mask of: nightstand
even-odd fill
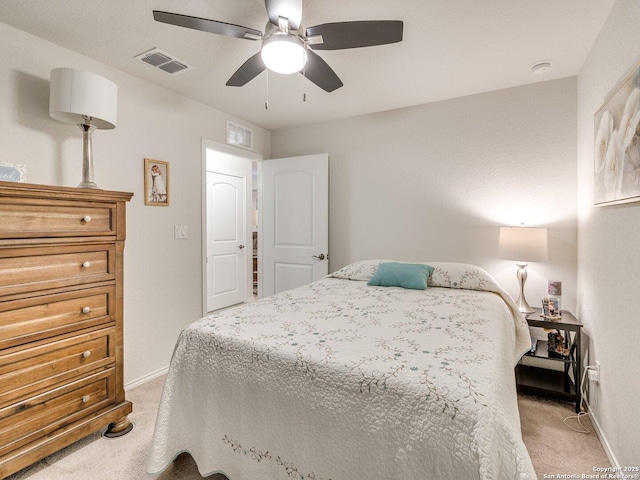
[[[560,398],[571,401],[575,401],[577,414],[581,409],[581,393],[580,388],[582,371],[581,356],[581,332],[582,324],[570,313],[562,310],[562,317],[558,320],[548,320],[541,317],[541,309],[536,309],[535,313],[527,314],[526,319],[530,327],[538,327],[557,330],[563,334],[565,341],[565,347],[570,351],[567,358],[550,356],[548,350],[548,342],[538,340],[535,352],[527,352],[523,358],[531,358],[542,359],[541,363],[559,362],[564,363],[562,370],[556,370],[544,367],[527,365],[520,361],[516,368],[516,379],[518,391]]]

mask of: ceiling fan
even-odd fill
[[[302,0],[265,0],[265,5],[269,19],[263,32],[250,28],[214,20],[154,10],[153,14],[156,21],[197,30],[253,41],[262,40],[262,50],[248,59],[227,81],[226,86],[242,86],[246,84],[266,69],[285,74],[300,72],[309,80],[327,92],[332,92],[344,84],[327,63],[314,50],[336,50],[389,44],[402,41],[403,29],[403,22],[394,20],[353,21],[330,23],[308,27],[301,35]]]

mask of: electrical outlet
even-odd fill
[[[595,361],[596,365],[595,366],[591,366],[588,371],[588,376],[589,380],[598,383],[600,382],[600,361]]]

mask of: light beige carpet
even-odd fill
[[[559,478],[558,474],[571,475],[577,473],[578,477],[563,477],[567,478],[577,478],[584,474],[594,474],[593,467],[607,467],[611,466],[593,426],[589,416],[582,416],[581,423],[592,433],[586,434],[572,431],[562,421],[568,417],[575,417],[575,403],[564,402],[527,395],[519,395],[518,399],[521,418],[522,435],[532,460],[539,479],[543,479],[545,474],[550,478]],[[582,429],[575,418],[569,418],[566,423],[576,429]]]
[[[125,436],[114,439],[104,439],[99,432],[7,478],[9,480],[194,480],[201,478],[194,462],[188,454],[183,454],[160,476],[151,477],[146,474],[146,467],[158,404],[165,377],[161,377],[127,392],[127,398],[133,402],[134,410],[130,417],[135,425],[134,430]],[[574,474],[591,473],[594,466],[610,466],[595,432],[587,435],[573,432],[562,423],[563,419],[573,414],[573,404],[542,399],[532,396],[519,396],[519,404],[521,413],[523,437],[531,456],[540,480],[546,474]],[[224,480],[223,476],[210,476],[208,480]],[[592,429],[590,421],[586,419],[582,421]]]

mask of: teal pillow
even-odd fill
[[[367,284],[371,286],[398,287],[409,289],[423,290],[427,288],[427,281],[434,269],[432,266],[423,264],[397,263],[392,262],[388,263],[381,263],[373,276]]]

